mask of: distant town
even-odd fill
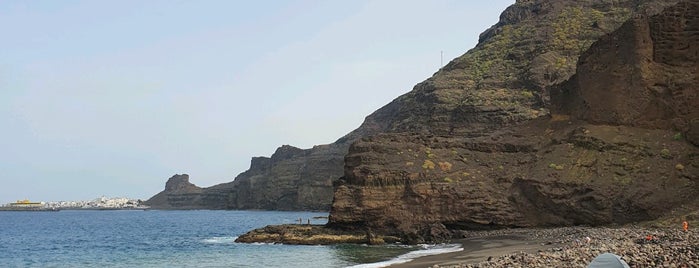
[[[106,210],[133,209],[148,209],[149,207],[142,204],[143,200],[121,197],[106,197],[102,196],[93,200],[85,201],[60,201],[38,202],[27,200],[21,200],[0,206],[6,210],[14,208],[19,209],[41,209],[58,210],[83,209]]]

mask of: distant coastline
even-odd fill
[[[61,210],[56,208],[38,207],[17,207],[7,206],[3,206],[1,207],[0,208],[0,212],[4,211],[7,212],[21,212],[25,211],[32,212],[56,212]]]
[[[94,208],[90,207],[86,208],[78,207],[68,207],[64,208],[60,208],[59,210],[91,210],[104,211],[109,210],[107,211],[118,210],[143,210],[143,211],[152,209],[149,207],[138,207],[118,208],[104,208],[96,207]]]
[[[121,197],[116,197],[110,198],[102,196],[102,197],[87,201],[61,201],[39,202],[34,202],[27,199],[23,200],[20,200],[0,206],[0,211],[49,211],[72,210],[147,210],[151,208],[143,204],[142,199],[137,199]]]

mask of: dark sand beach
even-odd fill
[[[418,258],[410,262],[391,266],[401,268],[434,267],[586,267],[597,255],[608,252],[619,255],[633,267],[699,267],[699,233],[693,230],[685,232],[679,229],[613,228],[569,227],[567,228],[541,229],[516,229],[467,233],[465,238],[455,241],[463,245],[463,251],[449,253]]]
[[[461,264],[473,264],[482,262],[494,257],[515,252],[529,252],[534,253],[551,247],[551,245],[545,245],[546,241],[534,239],[532,240],[522,236],[490,236],[485,237],[462,239],[452,241],[461,244],[464,250],[462,251],[422,257],[407,263],[393,265],[389,267],[410,268],[440,266],[457,266]]]

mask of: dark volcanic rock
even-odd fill
[[[332,186],[332,181],[342,176],[342,162],[348,146],[340,142],[335,144],[315,146],[311,149],[304,150],[286,145],[278,148],[271,158],[258,157],[253,159],[249,170],[238,175],[233,182],[228,203],[228,208],[241,209],[296,210],[328,210],[331,202],[333,193]]]
[[[575,118],[595,123],[628,125],[650,128],[676,129],[683,132],[689,131],[691,120],[699,120],[699,91],[696,87],[699,83],[699,15],[697,11],[698,2],[684,2],[666,10],[661,14],[654,16],[637,16],[627,22],[613,34],[605,36],[595,43],[580,59],[576,74],[572,79],[561,86],[561,92],[553,96],[559,98],[558,109],[569,113]]]
[[[678,1],[620,1],[613,5],[595,1],[519,1],[502,15],[501,22],[482,35],[479,45],[406,94],[368,117],[363,126],[386,133],[362,139],[351,145],[345,161],[345,174],[337,183],[329,225],[336,228],[369,228],[379,233],[399,236],[406,242],[437,241],[450,237],[447,230],[535,226],[590,225],[620,224],[655,219],[681,204],[692,203],[698,193],[699,149],[677,136],[677,131],[687,131],[697,111],[696,21],[698,11],[694,2],[684,2],[652,17],[639,15],[588,49],[607,30],[614,30],[625,20],[640,11],[660,11]],[[547,88],[555,88],[553,102],[549,102]],[[586,50],[574,76],[577,57]],[[548,115],[547,109],[553,104],[555,115]],[[665,88],[655,82],[665,77]],[[649,88],[661,93],[643,91]]]
[[[187,175],[177,175],[168,180],[164,191],[156,195],[146,202],[149,206],[159,209],[256,209],[279,210],[329,210],[333,194],[332,181],[342,176],[343,157],[347,150],[347,144],[339,142],[334,144],[316,146],[305,150],[287,145],[278,148],[271,157],[252,157],[250,169],[237,176],[234,181],[205,188],[199,188],[190,183]]]
[[[203,189],[189,182],[189,174],[183,174],[181,175],[177,174],[168,179],[164,191],[152,197],[143,203],[154,208],[165,209],[195,209],[202,208],[205,206],[202,202],[202,195]]]
[[[411,132],[431,135],[450,136],[477,136],[505,126],[509,126],[547,115],[549,106],[548,87],[565,81],[573,75],[579,55],[601,36],[616,29],[626,20],[641,10],[657,10],[678,1],[608,1],[529,0],[519,1],[501,14],[501,21],[483,33],[477,46],[449,63],[432,77],[418,84],[409,92],[368,116],[361,127],[348,135],[350,140],[380,133]]]
[[[356,142],[347,157],[345,175],[337,184],[329,225],[338,228],[372,229],[380,234],[398,236],[405,242],[439,241],[450,238],[445,229],[463,229],[467,230],[518,227],[619,224],[656,219],[669,211],[695,199],[699,191],[699,149],[683,141],[672,139],[674,131],[577,123],[547,119],[540,119],[512,129],[508,128],[480,138],[428,137],[423,135],[405,134],[379,135]],[[678,170],[677,163],[684,165]]]
[[[696,2],[686,1],[665,11],[679,1],[647,0],[595,1],[591,0],[519,0],[502,14],[500,22],[482,34],[476,47],[448,64],[433,76],[367,117],[360,127],[334,143],[305,150],[283,145],[271,158],[253,158],[251,168],[230,183],[202,189],[198,199],[174,192],[166,196],[189,199],[196,204],[248,209],[327,209],[332,181],[335,188],[328,228],[366,234],[368,238],[377,236],[398,237],[404,242],[438,241],[449,239],[452,231],[512,227],[620,224],[661,218],[676,208],[696,209],[699,190],[699,154],[697,132]],[[266,232],[284,234],[289,230],[272,228],[255,233],[263,238]]]
[[[312,245],[345,244],[350,243],[357,244],[377,244],[394,243],[398,241],[397,237],[383,236],[374,236],[369,232],[346,230],[334,229],[319,225],[299,225],[273,225],[251,231],[238,237],[235,241],[245,243],[278,243],[300,245]]]

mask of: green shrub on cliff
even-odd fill
[[[566,7],[559,15],[556,20],[552,23],[553,33],[551,40],[551,45],[553,49],[563,51],[568,51],[572,54],[580,54],[585,50],[596,40],[600,30],[588,26],[595,25],[599,25],[605,14],[597,10],[591,9],[585,10],[581,7]]]
[[[672,158],[672,157],[671,153],[669,149],[668,149],[665,148],[660,151],[660,156],[663,158],[668,159]]]
[[[564,165],[559,165],[552,163],[550,163],[549,165],[549,169],[550,168],[557,170],[562,170],[564,169]]]
[[[434,162],[430,160],[425,160],[422,166],[423,169],[431,170],[435,168],[435,166],[436,166]]]
[[[677,133],[673,136],[673,140],[676,140],[677,141],[682,139],[682,133],[679,132]]]
[[[676,164],[675,168],[680,171],[684,170],[685,166],[680,163],[679,163],[677,164]]]

